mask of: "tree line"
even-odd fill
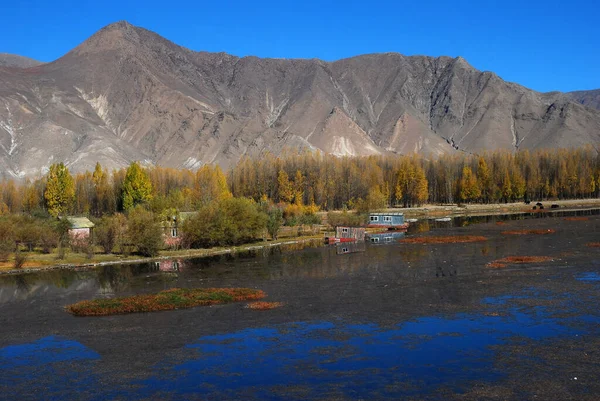
[[[320,210],[353,209],[380,207],[407,207],[428,203],[492,203],[531,200],[588,198],[600,197],[600,156],[592,147],[586,148],[513,152],[505,151],[486,152],[479,155],[448,155],[432,158],[415,155],[402,156],[338,157],[320,153],[291,154],[278,157],[268,154],[256,159],[245,158],[226,173],[217,166],[206,165],[196,171],[158,167],[145,168],[138,163],[133,163],[127,168],[108,171],[98,163],[94,171],[72,175],[63,163],[53,164],[45,176],[22,182],[7,180],[0,181],[0,214],[19,213],[56,216],[66,213],[99,217],[129,210],[141,203],[156,214],[168,209],[194,211],[207,204],[232,196],[252,199],[256,202],[268,201],[282,205],[310,205]]]

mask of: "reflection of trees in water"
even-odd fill
[[[97,269],[97,279],[101,288],[106,289],[110,289],[114,291],[122,290],[128,287],[131,279],[134,275],[134,266],[104,266]]]
[[[79,278],[79,272],[74,271],[61,269],[62,270],[56,270],[45,272],[40,274],[40,281],[53,284],[55,287],[67,289]]]
[[[17,291],[21,293],[28,294],[31,290],[32,284],[30,281],[31,275],[21,274],[14,276],[14,284],[16,285]]]
[[[402,260],[410,263],[414,263],[421,260],[428,255],[425,247],[421,246],[409,246],[411,247],[406,247],[399,251],[399,255]]]
[[[82,273],[70,270],[52,270],[34,273],[26,273],[1,277],[0,278],[0,286],[16,285],[17,291],[23,294],[29,294],[34,286],[39,285],[47,285],[49,284],[59,288],[67,289],[77,281],[82,278]]]

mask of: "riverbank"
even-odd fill
[[[278,246],[290,245],[304,243],[313,241],[323,238],[319,235],[302,237],[288,238],[281,240],[262,241],[238,246],[213,248],[207,249],[194,249],[168,250],[162,251],[160,256],[156,257],[141,257],[137,255],[131,255],[127,256],[111,254],[96,254],[93,259],[89,259],[85,254],[76,253],[68,254],[62,262],[57,264],[56,254],[40,255],[36,253],[35,258],[30,258],[22,269],[12,269],[12,261],[7,262],[0,266],[0,275],[28,273],[46,270],[61,269],[83,269],[122,264],[132,264],[154,262],[172,259],[183,259],[216,256],[226,254],[232,254]]]
[[[456,204],[450,205],[425,205],[420,207],[410,208],[391,208],[386,210],[404,213],[405,218],[453,217],[464,216],[474,216],[503,214],[522,213],[528,213],[532,212],[536,202],[533,201],[528,205],[523,202],[496,204],[466,204],[460,205]],[[554,211],[557,209],[551,209],[551,205],[558,205],[560,211],[567,211],[590,208],[600,207],[600,199],[579,199],[577,200],[559,200],[542,202],[544,205],[544,211]]]
[[[64,260],[58,261],[56,253],[28,255],[28,259],[22,269],[14,269],[12,260],[0,264],[0,274],[16,274],[51,269],[82,269],[108,265],[144,263],[172,259],[182,259],[214,256],[225,254],[241,252],[275,246],[301,243],[323,238],[323,231],[320,235],[289,237],[284,239],[263,241],[231,247],[221,247],[206,249],[187,249],[162,251],[159,257],[148,258],[135,255],[123,255],[95,253],[91,260],[85,253],[69,253]],[[477,216],[522,213],[531,213],[534,203],[527,205],[522,202],[517,203],[495,204],[429,205],[412,208],[390,208],[385,210],[392,212],[403,212],[406,219],[421,219],[443,217]],[[600,199],[584,199],[582,200],[562,200],[545,202],[545,211],[569,211],[600,208]],[[558,205],[559,209],[550,209],[551,205]],[[322,217],[326,218],[326,213],[322,212]]]

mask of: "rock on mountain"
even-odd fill
[[[245,155],[255,156],[268,152],[279,153],[285,149],[320,150],[338,155],[360,155],[419,152],[433,155],[460,151],[475,152],[486,149],[510,149],[577,146],[600,141],[600,112],[575,102],[568,94],[542,94],[503,80],[493,73],[477,71],[462,58],[410,56],[390,53],[359,56],[334,62],[316,60],[241,58],[222,53],[192,52],[146,30],[121,21],[104,28],[60,59],[27,69],[0,68],[0,173],[20,177],[44,173],[51,163],[64,160],[75,172],[92,168],[97,161],[109,167],[123,166],[133,160],[174,167],[196,168],[206,163],[218,163],[227,168]]]

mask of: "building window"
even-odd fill
[[[342,253],[349,253],[349,249],[347,248],[342,248]]]
[[[370,216],[370,221],[373,222],[378,222],[379,220],[379,216]]]
[[[348,233],[349,232],[348,228],[342,228],[342,233]]]
[[[392,241],[392,237],[384,237],[384,241],[386,242],[390,242]]]
[[[392,222],[392,217],[390,216],[384,216],[384,222]]]
[[[173,238],[176,238],[178,233],[177,232],[177,227],[176,229],[175,227],[171,229],[171,234]]]
[[[372,243],[377,243],[379,242],[379,238],[377,237],[372,237],[371,240]]]
[[[179,271],[180,265],[179,267],[179,262],[177,261],[173,261],[172,264],[172,270],[175,271]]]

